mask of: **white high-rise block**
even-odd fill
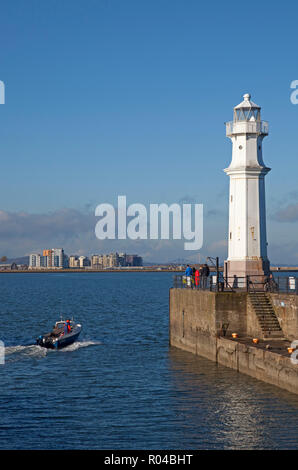
[[[268,123],[261,120],[261,108],[250,100],[250,94],[244,94],[244,101],[234,108],[234,118],[232,122],[226,123],[226,135],[232,140],[232,160],[230,166],[224,170],[230,178],[229,211],[228,256],[226,263],[227,276],[245,277],[249,275],[263,275],[269,273],[269,262],[267,256],[266,218],[264,177],[271,170],[263,163],[262,150],[262,141],[268,134]]]

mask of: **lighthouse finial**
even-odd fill
[[[245,101],[249,101],[251,97],[252,96],[248,93],[247,93],[243,95],[243,97]]]

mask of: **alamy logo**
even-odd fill
[[[291,103],[295,105],[298,104],[298,80],[293,80],[290,86],[291,89],[294,89],[294,91],[292,92],[290,97]]]
[[[5,87],[4,82],[0,80],[0,104],[5,104]]]
[[[182,208],[179,204],[150,204],[149,213],[143,204],[135,203],[127,207],[126,196],[118,196],[118,207],[116,211],[111,204],[104,203],[97,206],[95,210],[95,216],[102,217],[97,223],[95,229],[96,237],[101,240],[108,239],[128,239],[135,240],[140,239],[145,240],[149,239],[154,240],[168,240],[171,238],[175,240],[185,239],[184,250],[199,250],[203,244],[203,204],[197,204],[182,204]]]
[[[4,365],[5,363],[5,347],[4,342],[0,340],[0,365]]]

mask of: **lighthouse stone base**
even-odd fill
[[[235,260],[225,260],[225,272],[226,276],[230,282],[236,275],[238,280],[245,279],[249,276],[251,281],[256,282],[263,282],[264,278],[269,275],[270,271],[270,264],[269,260],[264,260],[261,258],[255,258],[257,259]]]

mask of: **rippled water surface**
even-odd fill
[[[172,275],[167,273],[82,273],[56,274],[0,274],[1,319],[1,338],[6,346],[5,365],[0,365],[0,449],[286,449],[298,448],[297,424],[298,396],[240,374],[209,361],[168,346],[168,290],[172,283]],[[50,329],[55,321],[60,319],[60,314],[72,316],[84,326],[79,342],[59,351],[49,351],[33,344],[36,337]]]

